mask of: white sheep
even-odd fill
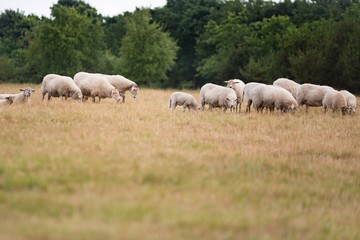
[[[128,91],[130,92],[133,98],[136,98],[139,87],[138,86],[135,82],[128,79],[123,76],[119,75],[114,75],[100,74],[100,75],[105,77],[110,83],[112,85],[121,93],[123,93],[124,97],[123,98],[123,102],[125,102],[125,92]]]
[[[264,85],[266,84],[255,82],[250,82],[246,84],[245,83],[244,90],[244,98],[247,104],[246,107],[246,112],[250,112],[250,108],[252,104],[253,98],[252,94],[254,89],[259,86]]]
[[[297,92],[300,86],[300,84],[295,82],[295,81],[285,78],[279,78],[273,82],[274,87],[275,86],[278,86],[283,88],[290,92],[296,100],[297,94]]]
[[[237,98],[235,90],[231,89],[232,88],[224,87],[219,85],[211,84],[206,84],[201,88],[200,93],[201,110],[202,109],[204,109],[205,104],[209,104],[209,109],[212,110],[212,108],[217,107],[222,108],[224,112],[229,108],[233,111],[236,104]]]
[[[290,110],[295,110],[299,108],[297,102],[290,92],[282,88],[276,86],[270,85],[260,85],[253,89],[252,95],[252,99],[254,108],[258,111],[264,108],[268,108],[271,112],[275,109],[282,112],[286,112]]]
[[[204,96],[205,92],[206,92],[213,88],[217,86],[220,86],[215,84],[210,83],[206,83],[208,84],[203,85],[200,90],[200,102],[202,98],[203,100]],[[200,107],[203,112],[205,104],[203,106],[201,103],[201,107]]]
[[[326,113],[326,112],[329,108],[333,110],[333,112],[337,111],[341,111],[342,115],[345,115],[348,109],[346,100],[345,96],[338,91],[333,89],[328,89],[325,94],[322,103],[324,112]]]
[[[74,80],[77,84],[83,79],[87,77],[92,75],[99,76],[106,78],[110,83],[112,85],[117,89],[122,97],[123,97],[122,102],[125,102],[125,92],[129,90],[133,98],[136,98],[139,87],[136,83],[120,75],[107,75],[109,74],[94,73],[80,72],[76,74],[75,73]]]
[[[77,82],[75,82],[81,90],[82,93],[84,97],[92,97],[93,101],[94,103],[97,96],[99,99],[99,103],[101,98],[112,98],[114,99],[119,103],[122,98],[118,90],[107,81],[104,77],[94,75],[90,75],[82,79]]]
[[[308,107],[318,107],[322,106],[323,100],[324,97],[327,90],[333,90],[333,88],[328,86],[322,85],[316,85],[307,83],[300,85],[300,86],[298,90],[296,99],[300,108],[303,105],[307,106],[306,107],[306,112],[308,111]]]
[[[35,92],[35,90],[31,88],[23,88],[19,89],[20,93],[14,94],[0,94],[0,99],[5,99],[6,97],[13,96],[14,98],[13,103],[26,103],[30,101],[30,98],[33,92]]]
[[[0,107],[7,105],[11,105],[14,101],[14,98],[16,97],[12,96],[8,96],[3,99],[0,99]]]
[[[355,113],[356,111],[357,106],[356,99],[355,95],[354,95],[348,91],[346,90],[341,90],[340,93],[346,98],[347,104],[348,109],[349,113]]]
[[[245,83],[242,81],[238,79],[230,79],[232,80],[225,81],[223,82],[227,83],[227,87],[234,89],[236,93],[237,97],[237,103],[235,109],[236,112],[241,112],[241,104],[243,100],[244,91]]]
[[[41,89],[42,99],[44,100],[46,94],[48,94],[48,100],[50,100],[52,96],[53,97],[58,97],[65,98],[66,101],[68,97],[71,97],[76,100],[78,99],[82,99],[83,97],[82,93],[80,89],[75,83],[71,77],[58,75],[56,74],[47,74],[43,79]]]
[[[182,92],[175,92],[171,94],[169,98],[169,108],[171,108],[173,112],[175,110],[176,106],[183,106],[184,113],[187,107],[190,112],[190,109],[197,111],[200,109],[199,105],[194,97],[190,94]]]

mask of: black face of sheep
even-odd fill
[[[341,107],[341,112],[344,117],[348,111],[348,107],[344,106],[345,107]]]
[[[9,96],[4,99],[6,99],[8,104],[12,104],[15,98],[15,96]]]

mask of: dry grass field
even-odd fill
[[[127,92],[127,101],[124,105],[107,98],[100,103],[53,100],[49,102],[40,100],[40,85],[29,85],[36,90],[30,104],[6,106],[0,109],[0,239],[18,240],[39,239],[155,239],[302,239],[360,239],[360,115],[342,117],[340,113],[322,113],[320,108],[311,108],[308,114],[301,112],[293,114],[223,113],[219,111],[195,113],[182,112],[181,106],[172,114],[167,105],[168,98],[173,90],[140,89],[138,98],[132,99]],[[26,85],[0,84],[0,93],[15,92]],[[198,91],[188,91],[198,99]]]

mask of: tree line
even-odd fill
[[[301,83],[309,82],[317,84],[323,84],[360,93],[360,0],[286,0],[279,2],[256,0],[168,0],[164,7],[152,9],[139,9],[114,16],[102,16],[95,8],[80,0],[60,0],[51,7],[51,14],[50,18],[24,14],[18,11],[6,10],[0,14],[0,82],[40,82],[46,73],[55,73],[72,76],[78,71],[98,72],[123,75],[143,86],[155,87],[196,88],[208,82],[219,83],[232,78],[238,78],[246,82],[254,81],[266,83],[271,83],[279,77],[287,77]]]

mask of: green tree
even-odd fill
[[[241,78],[239,71],[239,66],[245,65],[249,57],[249,49],[246,44],[246,40],[250,35],[249,29],[245,22],[247,21],[248,12],[245,10],[239,14],[229,13],[228,18],[221,23],[217,23],[214,21],[210,21],[205,28],[206,29],[203,35],[198,39],[197,52],[202,61],[200,61],[197,69],[199,77],[204,80],[198,82],[200,86],[206,82],[220,83],[230,78]]]
[[[34,39],[30,48],[30,54],[32,61],[29,61],[29,69],[33,69],[36,73],[33,80],[37,81],[41,81],[42,76],[50,72],[72,76],[78,71],[82,70],[89,71],[96,71],[102,55],[103,46],[102,41],[102,30],[99,23],[84,15],[79,14],[73,7],[65,7],[61,5],[55,5],[52,9],[52,19],[43,19],[39,27],[34,33]]]
[[[169,34],[163,31],[158,24],[154,22],[150,23],[150,13],[146,10],[136,10],[133,15],[128,17],[126,23],[127,31],[122,41],[122,44],[120,50],[120,71],[125,75],[131,79],[135,79],[138,83],[155,87],[164,87],[169,85],[167,81],[167,73],[174,64],[176,55],[177,48],[176,44],[169,35]]]

